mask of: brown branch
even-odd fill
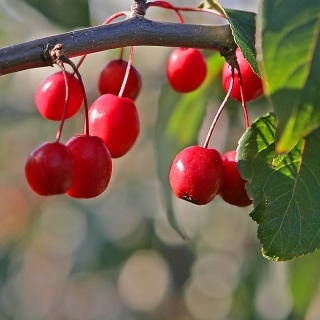
[[[45,58],[45,48],[49,43],[53,46],[59,43],[64,45],[65,54],[70,58],[105,50],[130,46],[153,46],[176,47],[192,47],[220,51],[221,55],[225,55],[236,47],[229,25],[213,26],[156,22],[147,19],[142,16],[139,15],[116,23],[83,29],[31,41],[6,47],[0,49],[0,75],[12,73],[23,70],[51,65]]]

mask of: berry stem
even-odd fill
[[[190,7],[184,7],[174,6],[169,3],[165,1],[153,1],[155,2],[151,2],[147,3],[147,8],[152,6],[156,6],[168,9],[172,9],[176,11],[179,16],[180,16],[179,10],[180,11],[205,12],[217,15],[218,16],[226,19],[226,17],[224,14],[217,10],[207,9],[208,8]]]
[[[88,136],[89,136],[89,121],[88,110],[89,110],[86,93],[85,91],[85,87],[83,82],[82,77],[78,70],[76,65],[71,61],[67,58],[69,60],[70,64],[77,76],[79,81],[80,82],[84,100],[85,114],[85,135]]]
[[[119,12],[111,16],[106,20],[104,22],[102,25],[104,25],[108,24],[115,19],[121,16],[125,16],[128,17],[128,13],[126,12]],[[83,62],[87,55],[88,54],[83,54],[85,55],[82,55],[78,62],[76,67],[77,67],[78,70],[79,68]]]
[[[119,60],[122,61],[123,59],[124,47],[121,47],[120,49],[120,53]]]
[[[184,7],[174,6],[169,3],[165,1],[155,1],[151,2],[148,2],[147,4],[147,8],[154,6],[162,7],[163,8],[175,10],[179,16],[180,17],[181,15],[179,11],[204,12],[217,15],[219,17],[227,19],[225,15],[219,11],[205,8],[191,7]]]
[[[180,11],[185,11],[200,12],[204,12],[214,14],[222,18],[223,18],[227,19],[225,15],[216,10],[208,9],[204,8],[192,7],[178,7],[176,6],[175,8]]]
[[[119,12],[111,16],[106,20],[103,23],[103,25],[109,24],[111,22],[115,19],[121,16],[125,16],[128,17],[129,15],[129,13],[124,11],[120,12]]]
[[[171,9],[175,11],[177,13],[180,23],[184,23],[184,20],[182,16],[177,8],[171,4],[165,1],[155,1],[147,3],[146,7],[148,8],[153,6],[158,7],[164,8],[167,9]]]
[[[63,62],[58,59],[56,62],[59,67],[60,67],[61,71],[63,74],[65,86],[65,104],[64,109],[60,123],[56,136],[56,141],[57,143],[60,142],[60,137],[61,139],[62,132],[66,117],[66,113],[68,108],[69,96],[69,87],[65,68]]]
[[[122,97],[124,91],[126,86],[129,75],[130,70],[132,63],[134,47],[132,45],[130,48],[130,52],[127,66],[123,81],[123,82],[118,95],[120,97]]]
[[[74,73],[76,74],[81,86],[83,96],[84,100],[85,114],[85,135],[88,136],[89,136],[89,128],[88,105],[87,98],[85,90],[85,87],[83,82],[82,77],[75,64],[64,54],[62,54],[58,59],[65,63],[69,64],[72,68]]]
[[[244,96],[243,83],[241,74],[239,65],[237,69],[239,80],[240,85],[240,89],[241,101],[243,110],[245,121],[246,128],[247,130],[250,125],[248,113]]]
[[[211,138],[216,125],[229,98],[234,84],[234,69],[235,68],[231,67],[231,72],[232,74],[230,83],[228,91],[216,114],[214,119],[208,132],[205,142],[203,146],[204,148],[208,148],[210,141]]]

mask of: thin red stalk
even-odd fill
[[[243,86],[242,75],[241,77],[240,66],[239,69],[237,69],[240,85],[240,89],[241,101],[244,115],[246,128],[247,130],[250,125],[248,113],[244,96]]]
[[[77,68],[79,68],[83,62],[87,55],[87,54],[83,55],[82,55],[77,64]]]
[[[88,109],[89,111],[88,105],[87,98],[85,90],[85,87],[83,82],[82,77],[76,66],[70,59],[65,56],[62,56],[61,59],[63,59],[64,62],[69,64],[72,68],[75,74],[76,74],[81,86],[83,96],[84,100],[85,114],[85,132],[84,132],[86,136],[89,136],[89,124]]]
[[[85,132],[84,132],[86,136],[89,136],[89,118],[88,113],[89,109],[88,105],[87,98],[83,81],[81,76],[78,70],[79,69],[74,69],[75,72],[81,85],[81,87],[84,99],[85,115]],[[75,64],[73,67],[74,68],[75,67],[76,68]]]
[[[65,104],[63,113],[58,130],[56,136],[56,142],[60,142],[60,137],[61,139],[62,132],[66,117],[66,113],[68,108],[69,96],[69,89],[66,72],[64,65],[62,61],[58,60],[56,64],[60,67],[61,71],[63,74],[65,86]]]
[[[123,56],[124,48],[122,48],[124,47],[120,48],[120,55],[119,60],[123,60]]]
[[[235,68],[231,67],[231,72],[232,74],[230,83],[228,91],[216,114],[214,119],[209,130],[203,147],[206,148],[208,148],[210,141],[211,138],[216,125],[221,115],[230,96],[234,83],[234,69]]]
[[[222,14],[217,11],[215,11],[211,9],[202,8],[194,7],[181,7],[175,6],[175,9],[181,11],[186,11],[201,12],[205,12],[217,15],[218,16],[224,18],[226,18],[226,16]]]
[[[109,24],[112,21],[117,18],[121,16],[125,16],[128,17],[129,13],[124,11],[116,13],[115,14],[111,16],[106,20],[103,23],[103,25]]]
[[[121,97],[122,97],[125,87],[126,86],[129,75],[130,70],[132,63],[134,47],[132,45],[130,48],[130,53],[126,70],[122,85],[119,92],[118,96]]]
[[[184,20],[182,16],[177,8],[171,4],[165,1],[155,1],[147,3],[147,8],[154,6],[156,7],[160,7],[162,8],[174,10],[177,14],[179,18],[180,23],[184,23]]]
[[[121,16],[128,16],[128,13],[126,12],[119,12],[111,16],[106,20],[104,21],[103,25],[109,24],[112,21],[117,18]],[[82,55],[78,62],[76,67],[79,69],[79,68],[83,62],[87,55],[88,54],[83,54],[85,55]]]

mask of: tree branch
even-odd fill
[[[228,52],[236,47],[229,25],[213,26],[156,22],[147,19],[142,16],[138,15],[136,16],[116,23],[83,29],[35,40],[6,47],[0,49],[0,75],[12,73],[23,70],[51,65],[45,58],[45,48],[48,44],[55,45],[59,43],[63,44],[66,55],[70,58],[86,54],[117,48],[131,46],[153,46],[176,47],[192,47],[204,49],[218,50],[222,55],[226,55]]]

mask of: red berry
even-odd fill
[[[197,49],[191,48],[176,48],[171,54],[168,60],[167,67],[167,74],[168,80],[170,84],[173,89],[179,92],[184,93],[190,92],[196,90],[203,82],[206,76],[207,72],[207,66],[206,61],[201,51]]]
[[[225,201],[229,203],[240,207],[244,207],[248,206],[252,204],[252,200],[248,196],[245,188],[246,180],[243,179],[237,169],[236,160],[236,151],[233,150],[225,153],[222,157],[224,173],[223,172],[224,177],[223,181],[221,185],[219,194]]]
[[[64,78],[62,72],[58,72],[49,76],[43,80],[39,86],[35,95],[35,103],[38,110],[42,116],[46,118],[51,120],[60,121],[62,117],[64,111],[65,103],[65,96],[66,92]],[[69,97],[67,110],[66,115],[66,119],[70,118],[78,112],[82,104],[83,100],[83,95],[81,85],[78,79],[71,74],[67,72],[67,77],[69,92]]]
[[[110,154],[105,144],[99,137],[82,135],[76,135],[69,140],[66,145],[71,152],[74,159],[74,180],[71,187],[67,193],[70,196],[76,198],[92,198],[101,194],[107,187],[111,178],[112,166],[112,162]]]
[[[55,142],[52,143],[46,142],[36,148],[29,156],[25,166],[25,173],[28,183],[33,190],[40,195],[46,196],[49,195],[62,194],[68,191],[72,184],[73,180],[73,171],[74,161],[71,153],[67,147],[61,143]]]
[[[171,166],[169,176],[170,185],[177,197],[198,205],[203,205],[208,203],[213,200],[218,193],[222,179],[223,170],[221,156],[217,150],[205,148],[198,146],[192,146],[181,151],[174,160]]]
[[[127,66],[127,62],[121,59],[117,59],[111,61],[104,66],[99,79],[98,85],[100,93],[103,94],[112,93],[110,94],[118,95],[123,82]],[[141,76],[137,70],[131,65],[131,66],[127,82],[122,96],[129,98],[134,101],[137,97],[141,90],[142,84]]]
[[[263,93],[263,88],[262,81],[260,77],[254,73],[250,65],[244,57],[242,53],[238,47],[236,51],[237,60],[240,68],[242,79],[243,84],[244,100],[249,101],[259,98]],[[226,92],[228,91],[231,79],[231,72],[229,64],[225,62],[222,72],[222,84],[223,88]],[[231,92],[231,96],[236,100],[241,102],[240,83],[237,71],[235,69],[234,76],[234,84],[233,88]]]
[[[132,147],[138,136],[140,130],[139,119],[136,107],[132,100],[128,98],[123,98],[110,94],[106,94],[99,97],[92,105],[89,110],[89,129],[91,134],[99,137],[104,141],[108,148],[112,157],[117,158],[123,156]]]

